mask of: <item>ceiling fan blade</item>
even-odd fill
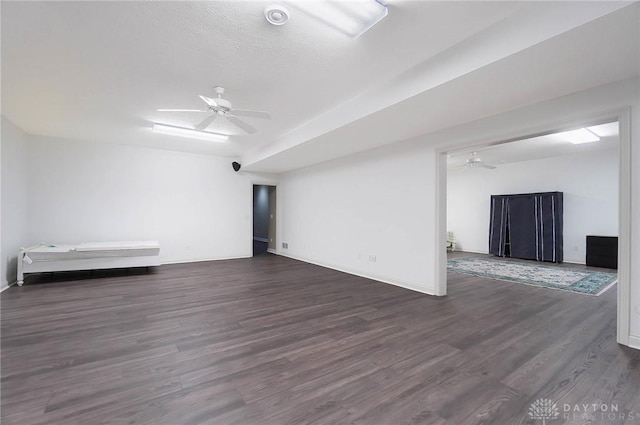
[[[494,169],[498,167],[492,165],[488,165],[483,163],[479,165],[481,166],[480,167],[486,168],[489,169]]]
[[[187,109],[159,109],[156,111],[161,112],[210,112],[207,110]]]
[[[242,110],[234,109],[229,112],[232,115],[238,116],[249,117],[265,119],[270,119],[272,118],[270,114],[268,112],[260,111]]]
[[[231,116],[227,115],[226,117],[228,121],[250,134],[254,134],[257,130],[253,127],[247,123],[234,116]]]
[[[206,103],[211,107],[215,107],[218,106],[217,101],[216,103],[215,99],[209,98],[205,96],[200,95],[199,97]]]
[[[207,117],[197,125],[196,125],[194,129],[197,130],[204,130],[217,118],[217,114],[214,113]]]

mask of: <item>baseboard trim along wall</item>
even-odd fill
[[[162,261],[162,265],[178,264],[203,262],[212,261],[228,260],[239,259],[252,258],[252,255],[238,255],[240,256],[220,257],[201,259],[196,259],[176,260],[172,260]]]
[[[429,292],[424,288],[405,282],[401,282],[385,277],[372,274],[367,274],[333,265],[314,261],[301,257],[280,252],[279,255],[296,260],[319,266],[331,269],[345,273],[377,281],[382,283],[389,284],[424,294],[428,295],[435,296],[433,291]]]
[[[16,281],[11,281],[13,282],[9,282],[6,286],[3,286],[0,290],[0,292],[2,292],[9,288],[17,283]]]
[[[202,259],[175,260],[163,261],[159,268],[163,265],[182,264],[194,263],[212,261],[230,260],[237,259],[241,259],[252,258],[252,255],[245,255],[241,256],[227,257],[222,257]],[[0,291],[1,292],[16,284],[16,281],[13,281],[6,286],[1,288]],[[127,268],[126,266],[122,268]],[[131,268],[136,268],[135,266]]]
[[[629,338],[629,347],[639,350],[640,350],[640,337],[630,335]]]
[[[453,252],[462,252],[467,253],[480,254],[489,255],[489,252],[487,251],[482,252],[480,251],[467,250],[461,249],[457,249],[457,250]],[[583,261],[581,262],[577,261],[567,260],[566,259],[562,262],[570,264],[583,265],[587,264]],[[540,263],[544,264],[544,261]]]

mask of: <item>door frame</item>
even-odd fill
[[[436,231],[435,246],[436,258],[435,283],[435,295],[444,296],[447,292],[447,257],[446,253],[447,193],[447,154],[459,151],[498,145],[528,138],[536,137],[580,127],[590,126],[617,120],[619,125],[618,192],[618,282],[617,313],[617,342],[624,345],[630,345],[631,295],[630,269],[631,263],[631,106],[585,116],[576,120],[560,120],[555,125],[541,124],[533,131],[522,132],[519,136],[497,141],[495,138],[481,137],[463,145],[452,147],[443,147],[436,149],[435,158],[436,189],[435,194],[436,216]]]
[[[278,182],[265,179],[256,179],[258,180],[251,179],[249,187],[251,203],[250,201],[249,227],[250,237],[248,238],[249,242],[249,252],[252,254],[248,256],[253,258],[253,189],[255,185],[271,186],[276,188],[276,226],[275,245],[276,247],[275,254],[280,256],[281,250],[279,243],[281,239],[281,197],[278,188]]]

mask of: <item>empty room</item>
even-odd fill
[[[1,1],[0,263],[1,337],[0,423],[8,425],[364,424],[640,424],[640,10],[640,3],[611,1],[527,2],[380,0],[230,1]]]
[[[602,295],[617,284],[617,267],[619,187],[619,123],[615,121],[574,130],[489,146],[475,150],[447,154],[447,221],[449,252],[448,270],[460,273],[596,296]]]

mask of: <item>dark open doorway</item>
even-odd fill
[[[253,256],[265,254],[268,252],[275,252],[276,242],[276,187],[265,185],[253,185]]]

